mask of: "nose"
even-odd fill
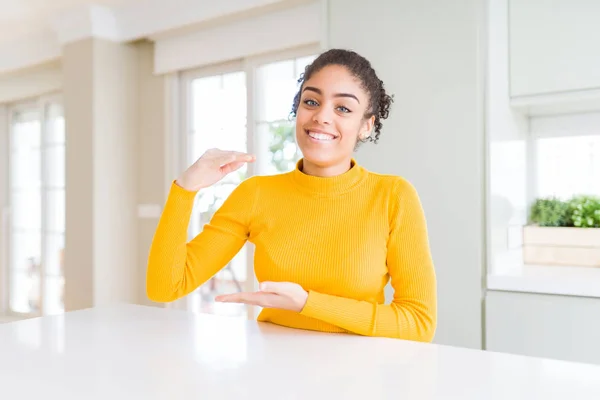
[[[331,124],[333,116],[332,114],[332,110],[331,110],[327,107],[321,106],[314,112],[313,117],[313,122],[314,122],[320,125],[327,125]]]

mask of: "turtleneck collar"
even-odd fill
[[[296,167],[292,172],[292,176],[295,182],[304,189],[316,195],[325,197],[329,196],[333,196],[345,193],[349,191],[361,183],[367,177],[367,171],[361,166],[356,163],[355,159],[351,159],[351,166],[349,170],[342,174],[330,177],[321,177],[308,175],[302,172],[303,166],[303,158],[297,162]]]

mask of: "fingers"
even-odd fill
[[[225,156],[223,160],[223,165],[231,163],[235,163],[240,162],[244,163],[247,162],[251,162],[255,160],[255,157],[252,155],[244,153],[238,153],[234,152]]]
[[[235,156],[236,162],[237,160],[242,161],[253,161],[255,158],[255,156],[251,154],[243,152],[236,152],[235,151],[231,152]]]
[[[251,162],[255,160],[255,156],[247,153],[234,151],[221,151],[215,155],[215,160],[219,162],[221,166],[231,163],[236,162]]]
[[[221,170],[223,174],[228,174],[233,172],[237,170],[243,166],[246,163],[237,161],[225,165],[221,167]]]
[[[255,161],[256,157],[253,155],[248,153],[236,151],[225,151],[218,149],[208,149],[197,161],[197,163],[203,160],[210,161],[214,166],[222,167],[230,163],[237,162],[242,162],[242,163]]]

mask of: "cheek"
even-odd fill
[[[341,119],[338,123],[338,130],[346,140],[346,141],[351,143],[353,147],[359,135],[362,124],[362,118],[354,118],[345,118]]]
[[[300,133],[304,133],[304,129],[303,127],[307,125],[310,121],[311,119],[311,115],[309,111],[301,109],[298,109],[296,115],[295,119],[296,131],[296,136],[298,137]]]
[[[298,125],[303,125],[310,121],[312,117],[312,115],[310,111],[305,109],[306,108],[299,107],[296,113],[296,118],[295,116]]]

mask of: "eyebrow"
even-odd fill
[[[337,93],[333,95],[335,96],[333,97],[346,97],[355,99],[360,105],[360,102],[358,98],[354,95],[349,93]],[[317,93],[317,94],[322,95],[322,91],[316,87],[306,86],[303,91],[311,91]]]

